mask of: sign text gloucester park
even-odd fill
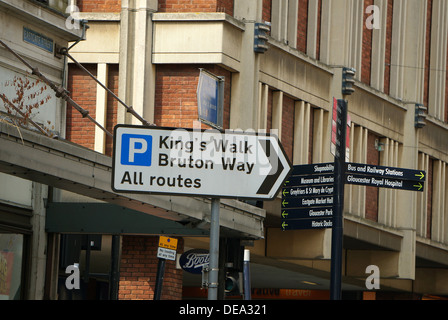
[[[274,199],[292,168],[277,137],[273,135],[250,132],[184,129],[119,125],[115,127],[112,188],[115,192],[136,192],[236,198]]]

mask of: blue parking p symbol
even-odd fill
[[[121,152],[121,161],[120,161],[122,165],[147,166],[147,167],[151,166],[152,148],[152,136],[148,135],[124,134],[122,135]]]

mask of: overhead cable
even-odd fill
[[[41,80],[47,84],[56,93],[56,97],[61,98],[67,102],[67,103],[73,107],[79,112],[80,112],[83,118],[87,118],[107,134],[108,136],[113,137],[113,135],[94,119],[89,115],[89,111],[85,110],[70,97],[69,93],[66,89],[61,86],[57,86],[42,74],[38,69],[33,67],[25,60],[18,54],[2,41],[0,39],[0,44],[6,48],[10,52],[19,60],[32,71],[32,74],[36,76]]]
[[[64,48],[60,49],[59,53],[66,56],[72,60],[75,64],[85,72],[95,81],[103,88],[107,91],[121,104],[126,108],[126,110],[139,120],[143,125],[148,126],[156,126],[153,124],[151,124],[146,120],[138,114],[132,106],[129,106],[125,103],[112,91],[108,88],[102,83],[88,70],[81,64],[72,57],[69,53],[67,48]]]

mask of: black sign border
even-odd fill
[[[239,197],[215,195],[196,193],[183,193],[169,192],[147,191],[134,191],[136,190],[129,191],[117,190],[114,188],[115,174],[115,158],[117,130],[120,128],[151,129],[171,131],[176,130],[184,130],[190,132],[195,132],[216,131],[225,134],[226,130],[232,131],[232,129],[225,129],[220,130],[215,128],[209,129],[199,129],[176,127],[170,127],[152,126],[150,127],[139,125],[119,124],[114,127],[113,144],[111,189],[118,194],[135,194],[158,195],[169,195],[174,196],[195,197],[214,198],[231,199],[255,200],[264,201],[271,201],[277,198],[278,193],[280,192],[285,182],[289,177],[293,169],[293,166],[282,145],[278,136],[271,133],[249,132],[244,132],[234,131],[230,133],[235,134],[265,137],[272,137],[277,139],[280,150],[283,154],[290,168],[289,172],[285,176],[285,177],[271,198],[259,197]]]

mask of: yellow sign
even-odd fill
[[[176,250],[177,248],[178,239],[162,236],[160,236],[159,239],[159,247],[165,248],[173,250]]]

